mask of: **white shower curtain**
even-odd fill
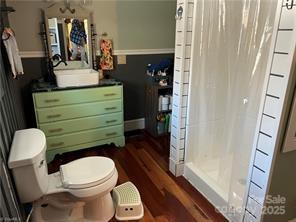
[[[190,163],[212,181],[218,192],[230,205],[241,208],[246,186],[246,180],[260,103],[268,56],[277,2],[276,0],[198,0],[196,4],[192,60],[190,85],[189,108],[187,122],[187,150],[185,163]]]

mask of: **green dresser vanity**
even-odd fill
[[[57,3],[50,6],[44,10],[44,23],[42,27],[42,39],[44,43],[45,53],[47,56],[46,63],[47,71],[43,79],[35,81],[31,86],[31,90],[33,99],[36,124],[46,135],[47,147],[47,162],[52,161],[56,154],[108,144],[112,143],[119,147],[125,146],[123,111],[123,87],[121,82],[113,79],[105,79],[99,80],[99,72],[93,69],[96,63],[95,51],[92,50],[96,44],[94,29],[90,28],[93,26],[91,13],[83,7],[76,5],[74,10],[72,11],[67,8],[63,12],[64,3]],[[82,33],[84,38],[73,38],[71,33],[75,34],[75,30],[80,30],[79,37]],[[74,45],[80,45],[79,49],[74,47]],[[66,43],[66,38],[72,44]]]
[[[103,80],[99,85],[90,87],[76,88],[59,88],[53,85],[47,83],[39,84],[33,84],[32,90],[37,127],[41,129],[45,134],[47,139],[47,159],[49,163],[53,159],[55,155],[70,151],[92,147],[100,145],[113,143],[120,148],[125,145],[123,117],[123,90],[120,82],[112,80]]]

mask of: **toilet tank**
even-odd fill
[[[46,138],[44,134],[41,130],[37,129],[26,129],[17,131],[16,130],[13,140],[8,161],[8,165],[12,172],[20,201],[23,203],[31,202],[38,199],[43,196],[46,192],[48,188],[48,175],[46,159]]]

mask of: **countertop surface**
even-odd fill
[[[106,87],[111,86],[122,85],[122,82],[119,81],[115,79],[103,79],[99,81],[99,84],[95,85],[88,86],[84,86],[66,87],[59,87],[54,83],[39,81],[33,82],[31,85],[31,91],[32,93],[41,92],[47,92],[64,90],[83,89],[87,88]]]

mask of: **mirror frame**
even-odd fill
[[[49,24],[48,19],[53,18],[63,19],[66,18],[70,18],[87,19],[88,21],[87,27],[88,29],[88,34],[87,39],[89,47],[88,48],[89,53],[88,58],[88,64],[90,66],[81,67],[81,69],[90,68],[92,69],[93,65],[93,60],[92,62],[93,57],[92,53],[91,35],[92,13],[84,8],[78,4],[72,3],[66,3],[60,2],[62,3],[56,3],[43,10],[44,17],[45,21],[46,33],[48,47],[49,51],[48,54],[51,60],[52,60],[52,53],[50,41]],[[74,9],[75,9],[74,13],[70,12],[69,8]],[[66,9],[64,13],[60,11],[62,10],[60,9]]]

